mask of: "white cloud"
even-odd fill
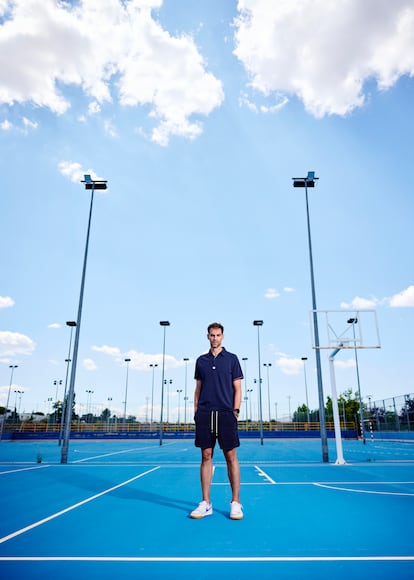
[[[238,0],[238,8],[240,15],[236,22],[236,47],[234,52],[248,72],[253,90],[263,95],[294,95],[301,100],[308,111],[317,117],[331,114],[344,115],[365,103],[364,83],[373,78],[380,90],[391,87],[403,75],[414,76],[414,8],[412,0],[341,0],[242,0]]]
[[[0,102],[9,105],[16,103],[28,103],[47,108],[57,114],[64,114],[71,105],[64,88],[71,85],[78,87],[96,103],[94,107],[112,103],[114,99],[126,107],[149,106],[149,117],[156,120],[151,139],[161,145],[166,145],[172,135],[179,135],[193,140],[202,130],[201,122],[192,116],[207,115],[222,103],[223,97],[222,83],[206,70],[206,65],[191,36],[173,36],[154,19],[152,11],[162,6],[161,0],[102,0],[98,3],[90,0],[80,0],[75,4],[50,0],[14,0],[7,18],[0,27]]]
[[[34,341],[25,335],[16,332],[8,331],[0,331],[0,358],[13,357],[19,355],[31,355],[36,346]]]
[[[414,285],[410,285],[405,289],[398,293],[390,297],[386,297],[382,299],[379,299],[375,297],[367,298],[356,296],[350,303],[344,302],[341,303],[341,308],[347,309],[364,310],[373,309],[380,305],[388,304],[391,307],[414,307]]]
[[[404,290],[390,297],[388,300],[391,307],[414,307],[414,285],[411,285]]]
[[[57,323],[52,323],[48,325],[48,328],[54,329],[58,329],[61,328],[61,324]]]
[[[88,113],[89,115],[93,115],[101,112],[101,108],[100,104],[95,101],[91,103],[90,103],[88,107]]]
[[[38,125],[38,123],[34,121],[32,121],[26,117],[23,117],[22,120],[23,125],[26,131],[27,131],[30,129],[37,129]]]
[[[89,371],[94,371],[98,368],[95,362],[90,358],[86,358],[83,360],[82,367]]]
[[[11,0],[0,0],[0,16],[3,16],[9,8],[10,3],[11,5]]]
[[[270,299],[278,298],[280,295],[278,291],[276,289],[272,288],[268,288],[265,293],[265,298]]]
[[[296,291],[294,288],[289,287],[285,287],[283,288],[284,292],[288,293],[292,293]]]
[[[8,296],[4,297],[0,296],[0,309],[3,308],[8,308],[14,306],[15,302],[14,301],[11,297]]]
[[[288,102],[288,98],[283,95],[276,95],[278,102],[270,105],[265,104],[259,105],[252,101],[252,100],[246,91],[242,91],[239,100],[239,106],[245,106],[255,113],[275,113],[281,110]],[[257,101],[257,95],[256,98]]]
[[[68,178],[73,182],[78,183],[84,179],[84,174],[90,174],[93,180],[97,180],[102,179],[91,169],[83,169],[81,164],[77,162],[61,160],[58,165],[59,170],[62,175]]]
[[[368,299],[357,296],[350,303],[342,302],[340,306],[344,309],[349,309],[362,310],[373,309],[377,306],[382,303],[382,301],[374,297]]]
[[[104,346],[92,346],[92,350],[96,352],[102,353],[109,356],[116,357],[120,357],[121,355],[121,350],[117,347],[113,347],[106,345],[102,345]]]
[[[123,352],[117,347],[105,346],[92,346],[92,350],[111,357],[119,364],[125,364],[125,358],[130,358],[131,360],[128,366],[132,369],[143,370],[151,370],[149,364],[157,364],[159,369],[161,367],[163,359],[163,354],[147,354],[133,350]],[[166,354],[164,360],[165,368],[178,368],[184,366],[185,362],[181,359],[177,359],[171,355]]]
[[[276,362],[276,364],[284,374],[291,375],[299,374],[303,369],[303,361],[298,358],[290,358],[286,356],[281,356]]]
[[[11,130],[13,127],[12,123],[10,123],[7,119],[2,122],[1,122],[0,126],[1,130],[6,131]]]
[[[118,133],[112,122],[113,121],[107,120],[104,121],[104,129],[106,134],[113,138],[114,138],[118,137]]]

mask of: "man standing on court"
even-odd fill
[[[195,369],[195,375],[196,385],[194,397],[195,425],[195,445],[201,449],[201,460],[200,473],[202,496],[202,500],[196,509],[191,512],[190,517],[197,519],[212,515],[213,511],[210,494],[213,471],[213,453],[217,439],[226,459],[228,476],[232,492],[232,499],[230,507],[230,519],[239,520],[243,518],[243,512],[240,500],[240,468],[237,456],[236,448],[240,445],[237,422],[239,416],[242,392],[240,383],[244,376],[237,356],[227,351],[222,345],[224,337],[224,327],[219,323],[213,323],[208,326],[207,337],[210,343],[210,349],[208,353],[197,358]]]

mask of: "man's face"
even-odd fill
[[[207,336],[210,343],[211,348],[218,348],[220,347],[224,337],[224,335],[219,328],[211,328],[209,333]]]

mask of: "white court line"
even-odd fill
[[[72,556],[42,556],[38,557],[32,556],[10,556],[0,557],[0,562],[8,561],[21,562],[53,562],[57,561],[68,562],[72,561],[77,562],[185,562],[281,562],[381,562],[385,561],[392,562],[414,562],[414,556],[407,556],[300,556],[266,556],[262,557],[258,556],[248,557],[176,557],[124,557]]]
[[[353,481],[348,480],[344,481],[324,481],[314,482],[310,481],[306,482],[302,481],[293,481],[283,482],[279,481],[277,485],[323,485],[327,486],[336,485],[392,485],[410,485],[414,484],[414,481]]]
[[[3,475],[13,473],[19,473],[25,471],[40,469],[42,469],[50,467],[50,465],[44,465],[40,466],[36,466],[23,468],[10,470],[8,471],[4,471],[0,472],[0,475]]]
[[[335,486],[330,484],[313,483],[313,485],[318,487],[335,490],[344,491],[355,493],[360,493],[377,495],[400,496],[407,496],[414,497],[414,493],[390,492],[379,491],[371,490],[361,490]],[[352,484],[352,482],[347,482],[348,484]]]
[[[271,484],[276,484],[276,483],[269,475],[265,473],[262,469],[255,465],[255,469],[258,471],[259,475],[263,477],[268,480]]]
[[[258,471],[258,475],[262,477],[268,481],[270,483],[266,483],[262,481],[256,482],[241,482],[241,486],[253,485],[258,486],[256,485],[261,485],[276,484],[276,482],[266,473],[260,468],[258,466],[254,466],[254,468]],[[221,486],[228,485],[228,482],[218,482],[216,483],[212,482],[212,485],[217,486]],[[215,467],[213,467],[213,473],[214,475],[214,471]]]
[[[160,468],[160,465],[123,482],[86,499],[47,517],[8,535],[0,539],[0,544],[42,525],[54,519],[83,505],[122,487]]]
[[[93,459],[98,459],[100,458],[113,456],[122,454],[134,452],[151,449],[155,449],[154,448],[153,446],[148,446],[146,447],[136,448],[123,450],[99,455],[88,457],[71,462],[71,463],[76,464],[92,460]],[[166,443],[165,446],[173,444],[173,442],[169,442],[171,443]]]

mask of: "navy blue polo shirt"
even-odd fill
[[[227,351],[223,347],[220,353],[214,357],[210,350],[207,354],[199,356],[196,362],[194,379],[201,380],[201,390],[198,405],[198,409],[209,411],[233,410],[234,400],[234,392],[233,381],[237,379],[243,379],[243,373],[238,359],[236,355]]]

